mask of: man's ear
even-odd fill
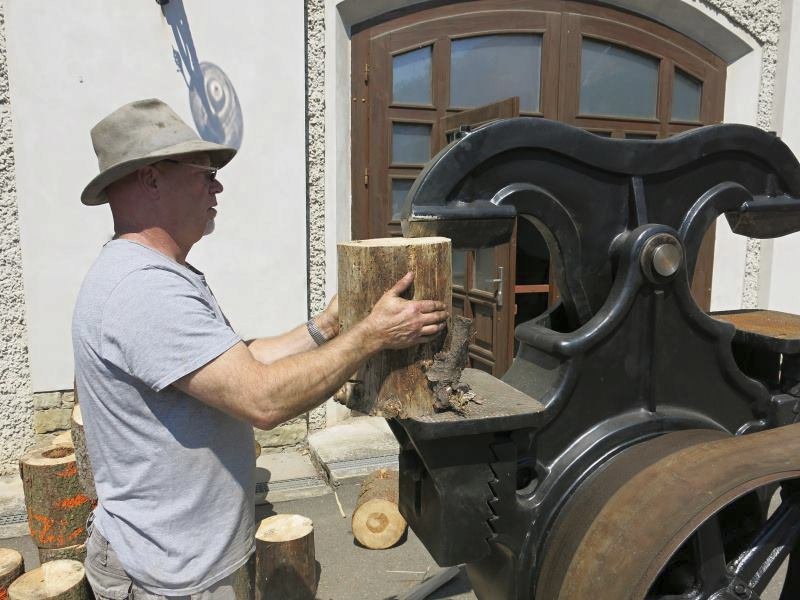
[[[156,200],[159,196],[159,187],[161,175],[159,171],[152,165],[148,165],[137,170],[137,179],[140,186],[146,195]]]

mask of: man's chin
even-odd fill
[[[203,236],[205,236],[209,235],[214,232],[215,226],[215,219],[213,218],[209,220],[208,219],[206,226]]]

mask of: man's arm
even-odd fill
[[[344,383],[366,359],[383,349],[408,347],[429,340],[444,328],[447,315],[444,303],[433,301],[408,301],[399,297],[414,279],[410,272],[381,298],[367,317],[351,329],[319,348],[285,357],[269,364],[259,362],[242,342],[238,344],[204,366],[174,382],[175,387],[204,402],[263,429],[270,429],[319,405]]]
[[[265,364],[270,364],[282,358],[317,348],[317,345],[309,334],[306,324],[302,324],[286,333],[278,336],[249,340],[245,342],[253,357],[258,361]],[[313,318],[318,327],[329,341],[339,333],[338,310],[338,299],[335,295],[324,311]]]

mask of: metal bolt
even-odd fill
[[[734,592],[738,595],[743,596],[745,593],[746,589],[744,585],[740,583],[741,584],[736,584],[734,587]]]
[[[652,264],[655,271],[663,277],[669,277],[675,274],[680,266],[681,258],[681,252],[679,248],[672,244],[661,244],[653,251],[652,258]]]

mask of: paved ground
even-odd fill
[[[317,596],[319,600],[388,600],[397,598],[424,579],[440,570],[413,532],[409,531],[407,538],[394,548],[383,550],[371,550],[361,547],[355,542],[350,529],[350,518],[356,502],[359,484],[346,484],[338,487],[337,494],[347,518],[342,517],[333,494],[312,498],[283,502],[257,507],[256,515],[257,520],[276,513],[294,513],[309,517],[314,523],[316,556],[320,566],[320,576]],[[457,577],[429,598],[433,600],[472,600],[476,598],[463,571]]]

